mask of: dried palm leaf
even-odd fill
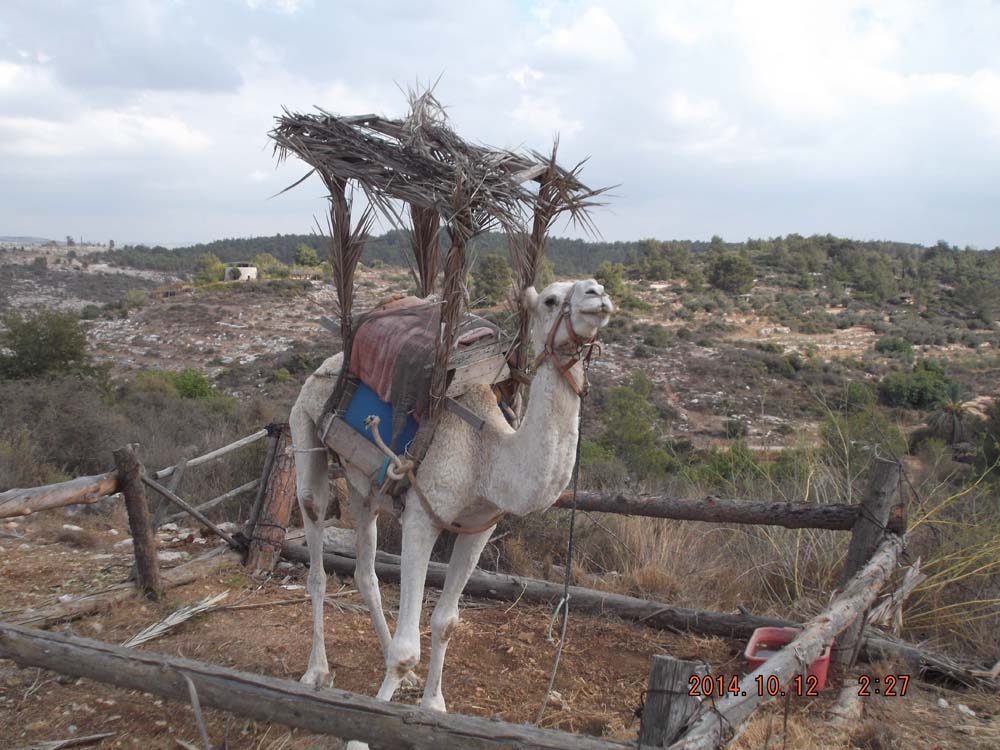
[[[136,647],[161,636],[196,615],[214,608],[217,604],[228,596],[228,590],[212,597],[208,597],[197,603],[183,607],[172,613],[162,620],[146,628],[122,644],[123,647],[130,648]]]

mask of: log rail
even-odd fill
[[[186,703],[190,700],[188,680],[193,684],[200,704],[255,719],[300,728],[310,732],[366,741],[386,750],[606,750],[625,750],[628,745],[564,732],[385,702],[363,695],[335,689],[316,689],[292,681],[252,674],[210,664],[111,645],[94,640],[0,623],[0,658],[11,659],[23,667],[39,667],[74,676],[93,679],[127,689],[139,690]]]

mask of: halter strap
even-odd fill
[[[562,305],[558,316],[547,336],[544,349],[536,358],[532,366],[535,370],[548,359],[552,359],[553,365],[562,378],[579,398],[584,398],[589,391],[589,381],[585,371],[581,382],[577,383],[571,372],[572,368],[582,360],[589,363],[596,345],[597,333],[588,339],[582,337],[573,329],[570,304],[568,298]],[[559,362],[558,355],[566,353],[558,351],[555,345],[555,338],[560,326],[564,321],[573,351],[564,362]]]

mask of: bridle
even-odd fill
[[[586,371],[589,366],[595,347],[600,351],[600,346],[597,342],[597,332],[588,339],[581,337],[573,327],[570,300],[568,296],[562,304],[558,315],[547,336],[543,351],[538,355],[532,365],[532,370],[536,371],[547,359],[552,359],[555,369],[578,397],[582,399],[587,395],[590,386]],[[557,348],[555,344],[555,338],[560,326],[565,321],[569,340]],[[584,362],[585,366],[581,382],[577,383],[570,370],[580,361]],[[559,356],[566,356],[565,361],[559,362]]]

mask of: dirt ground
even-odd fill
[[[198,616],[140,648],[293,680],[304,671],[309,647],[310,613],[305,597],[305,568],[283,563],[272,580],[256,582],[236,566],[205,580],[175,589],[159,604],[136,599],[59,629],[117,644],[182,606],[224,591],[230,592],[220,608]],[[542,722],[545,727],[634,742],[650,656],[657,653],[706,660],[713,674],[743,673],[742,643],[659,631],[607,618],[573,615],[553,697]],[[190,707],[136,691],[128,691],[0,661],[0,749],[29,747],[41,742],[107,732],[112,735],[92,747],[165,750],[201,744]],[[754,720],[734,747],[983,749],[1000,747],[1000,705],[994,696],[947,691],[912,681],[907,697],[869,701],[867,721],[848,730],[834,728],[826,714],[837,694],[829,689],[816,698],[792,700],[787,707],[780,701]],[[549,607],[468,599],[463,602],[462,623],[449,649],[444,687],[451,711],[518,722],[533,722],[545,690],[556,648],[545,639],[550,617]],[[132,558],[125,525],[99,517],[67,517],[56,513],[0,526],[0,618],[8,619],[20,611],[117,582],[127,573]],[[327,606],[327,645],[337,687],[373,695],[382,677],[382,659],[366,612],[356,594],[346,593]],[[336,741],[207,710],[206,725],[215,747],[262,750],[316,750],[341,746]],[[182,528],[161,533],[161,548],[173,565],[205,552],[218,542]],[[423,633],[425,663],[430,646],[426,619],[436,592],[429,591]],[[389,613],[397,603],[397,588],[382,586]],[[409,704],[419,702],[419,689],[403,691],[396,699]],[[330,580],[329,592],[352,592],[349,581]]]

